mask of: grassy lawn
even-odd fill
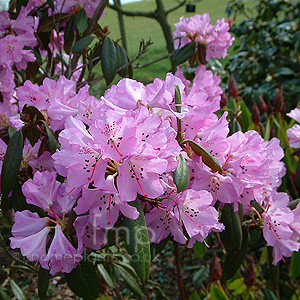
[[[149,51],[140,58],[136,63],[142,65],[162,57],[168,54],[164,37],[162,31],[158,22],[153,19],[142,17],[128,17],[124,16],[125,28],[129,56],[132,58],[138,53],[140,40],[143,39],[146,41],[150,39],[154,43],[149,47]],[[210,14],[212,25],[218,19],[227,17],[225,11],[227,3],[227,0],[202,0],[196,3],[196,13],[187,13],[185,5],[169,14],[168,16],[168,20],[173,32],[175,29],[175,23],[178,22],[181,16],[189,17],[195,14],[202,14],[206,12]],[[144,68],[134,70],[134,79],[145,82],[151,82],[155,77],[165,78],[166,74],[170,69],[170,63],[168,59],[156,63]],[[105,16],[100,21],[101,27],[108,26],[111,33],[110,37],[116,41],[120,36],[119,25],[117,13],[108,7],[105,12]],[[122,9],[134,11],[153,11],[156,6],[154,0],[144,0],[124,5]],[[172,8],[179,3],[175,0],[164,0],[164,4],[166,9]],[[117,76],[114,81],[113,84],[117,83],[120,78]],[[101,89],[105,88],[105,84],[101,82]],[[250,4],[253,4],[253,0],[249,0]]]

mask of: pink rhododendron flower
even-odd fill
[[[219,58],[226,57],[227,53],[227,50],[232,43],[234,39],[229,32],[229,23],[223,18],[217,21],[215,25],[210,25],[210,18],[208,13],[201,15],[196,15],[189,18],[181,17],[179,22],[175,24],[177,30],[173,34],[174,38],[178,38],[175,41],[175,48],[179,48],[192,41],[195,41],[206,46],[206,58],[207,62],[211,57]]]

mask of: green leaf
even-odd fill
[[[23,136],[20,130],[15,133],[9,141],[7,149],[4,157],[1,174],[1,191],[3,195],[3,198],[6,198],[17,183],[17,179],[20,168],[22,158],[23,144]]]
[[[129,60],[128,61],[128,56],[125,50],[121,45],[117,44],[116,46],[117,62],[117,69],[118,69],[122,67],[127,64]],[[125,77],[127,75],[128,69],[127,67],[118,72],[119,75],[123,77]]]
[[[73,47],[72,48],[72,52],[75,53],[80,52],[86,48],[91,44],[94,39],[94,37],[89,35],[90,36],[87,36],[77,41]]]
[[[83,260],[79,264],[76,269],[74,269],[69,273],[65,273],[67,283],[70,288],[77,296],[81,297],[85,300],[92,300],[98,297],[100,290],[99,283],[99,279],[95,268],[92,263]]]
[[[178,85],[174,84],[175,92],[175,101],[176,109],[178,113],[181,113],[181,106],[182,102],[180,89]]]
[[[16,8],[16,12],[19,14],[20,11],[22,6],[25,6],[26,7],[29,1],[30,0],[17,0]]]
[[[159,243],[158,244],[156,243],[152,243],[150,244],[151,256],[151,260],[152,260],[161,253],[162,250],[164,249],[170,238],[168,237],[164,239]]]
[[[44,300],[46,297],[49,284],[50,275],[49,270],[44,269],[41,267],[40,266],[38,277],[38,292],[39,298],[40,300]]]
[[[197,240],[193,246],[193,249],[196,254],[199,258],[203,258],[207,251],[207,246],[205,244],[198,241]]]
[[[113,41],[108,37],[106,37],[104,41],[102,46],[101,57],[101,64],[104,77],[107,85],[109,85],[113,80],[116,74],[117,66],[117,54],[115,45]]]
[[[226,294],[221,285],[218,286],[216,282],[212,282],[211,286],[210,287],[210,300],[229,300],[229,299]]]
[[[175,54],[171,57],[171,60],[174,65],[180,65],[195,54],[196,50],[197,43],[193,41],[176,50]]]
[[[24,138],[27,138],[32,146],[34,146],[36,143],[41,137],[42,136],[40,132],[37,128],[36,125],[31,125],[27,126],[24,126],[22,129],[23,134]]]
[[[143,295],[142,291],[140,287],[133,276],[129,273],[121,266],[119,264],[115,264],[115,265],[120,273],[120,274],[124,280],[129,289],[135,294],[141,297],[143,297]]]
[[[247,289],[247,287],[245,283],[244,282],[244,278],[238,278],[228,284],[228,286],[227,286],[229,290],[233,290],[233,295],[236,296],[244,293]]]
[[[243,237],[241,247],[240,249],[229,253],[226,256],[223,266],[222,274],[223,278],[227,280],[233,277],[239,268],[245,258],[247,254],[248,246],[248,230],[244,228],[243,233]]]
[[[11,279],[10,282],[10,286],[13,293],[15,297],[19,300],[26,300],[26,298],[22,290],[17,284],[14,280]]]
[[[68,55],[69,54],[70,54],[71,49],[74,38],[75,20],[75,15],[72,15],[68,21],[67,20],[66,27],[64,33],[64,49]]]
[[[44,122],[45,128],[47,134],[49,150],[51,154],[55,153],[57,149],[60,149],[60,145],[59,143],[53,134],[51,130],[46,122]]]
[[[57,26],[59,27],[61,25],[70,17],[70,14],[66,13],[58,13],[48,17],[45,21],[40,24],[37,31],[38,33],[51,31],[52,30]]]
[[[221,166],[217,160],[205,149],[201,146],[195,142],[191,140],[186,140],[189,144],[192,149],[197,155],[202,157],[203,162],[212,169],[213,172],[218,172],[223,175],[223,171]]]
[[[243,131],[242,130],[241,126],[238,120],[237,119],[233,119],[232,122],[231,121],[229,128],[230,126],[230,131],[229,135],[231,135],[239,131]]]
[[[0,286],[0,299],[7,300],[11,300],[11,296],[10,298],[9,296],[6,292],[4,287],[2,286]]]
[[[52,10],[53,12],[54,10],[54,4],[53,0],[47,0],[47,2],[49,6]]]
[[[22,113],[25,113],[30,115],[31,119],[31,123],[34,124],[35,124],[37,120],[45,120],[44,117],[40,111],[34,106],[32,106],[25,104],[22,110]]]
[[[11,126],[9,126],[8,129],[8,133],[10,140],[14,134],[17,130],[17,129]]]
[[[188,166],[186,160],[182,154],[180,154],[177,158],[179,162],[177,167],[175,171],[174,172],[174,181],[176,185],[178,192],[180,192],[184,191],[187,187],[189,183],[190,175]]]
[[[274,293],[273,292],[273,291],[267,288],[264,288],[263,291],[264,297],[265,295],[264,300],[278,300],[278,299]]]
[[[300,275],[300,252],[293,252],[291,259],[290,266],[290,268],[289,273],[291,278],[295,279],[299,277]]]
[[[189,300],[201,300],[201,299],[197,291],[195,291],[190,295]]]
[[[223,244],[227,252],[227,253],[231,253],[240,249],[241,249],[242,241],[242,232],[240,216],[238,211],[234,212],[233,204],[226,203],[223,208],[221,217],[220,222],[222,222],[225,226],[225,230],[220,233],[220,236]]]
[[[243,132],[247,131],[249,128],[252,122],[251,115],[251,113],[245,102],[245,101],[242,100],[240,103],[241,109],[241,116],[240,121],[242,122]]]
[[[129,254],[133,257],[131,262],[137,274],[144,284],[148,279],[150,274],[150,263],[151,259],[150,250],[150,243],[148,234],[148,230],[145,219],[144,213],[141,205],[139,199],[137,199],[129,204],[136,207],[139,212],[139,217],[135,220],[128,218],[124,218],[124,225],[128,230],[127,235],[125,239],[125,244]]]
[[[78,13],[76,17],[76,25],[78,30],[80,34],[80,35],[84,33],[88,27],[88,20],[85,9],[83,8],[81,8]]]
[[[115,287],[114,286],[113,282],[110,276],[105,268],[103,264],[99,264],[98,263],[97,268],[101,276],[109,287],[111,288]]]
[[[284,76],[290,75],[294,75],[296,73],[291,69],[286,67],[283,67],[279,68],[275,74],[275,76],[285,75]]]

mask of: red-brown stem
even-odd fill
[[[186,300],[185,293],[184,294],[184,289],[183,280],[181,274],[181,266],[179,250],[178,244],[175,240],[174,242],[174,253],[176,261],[177,272],[178,286],[180,291],[181,299],[182,300]]]

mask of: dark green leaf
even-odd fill
[[[190,295],[189,300],[201,300],[201,299],[197,291],[195,291]]]
[[[291,278],[295,279],[299,277],[300,275],[300,252],[293,252],[290,264],[290,269],[289,273]]]
[[[17,130],[17,129],[11,126],[9,126],[8,129],[8,133],[10,140],[11,138]]]
[[[276,76],[283,75],[287,76],[288,75],[294,75],[295,72],[291,69],[286,67],[282,67],[278,69],[275,75]]]
[[[169,237],[166,238],[159,243],[158,244],[156,243],[152,243],[150,244],[151,256],[151,260],[152,260],[161,253],[161,252],[165,247],[169,240]]]
[[[41,267],[40,266],[38,277],[38,292],[39,298],[40,300],[44,300],[46,297],[47,292],[49,284],[50,275],[49,270],[44,269]]]
[[[117,66],[117,57],[116,48],[114,42],[108,37],[106,37],[104,41],[102,46],[101,57],[101,64],[103,72],[104,77],[107,85],[109,85],[113,80],[116,74]]]
[[[238,211],[234,212],[233,204],[226,203],[223,208],[221,217],[220,222],[222,222],[225,226],[225,230],[220,233],[220,236],[223,244],[227,252],[227,253],[231,253],[240,249],[241,249],[242,241],[242,232],[240,216]]]
[[[49,6],[52,10],[53,12],[54,10],[54,4],[53,0],[47,0],[47,2]]]
[[[56,150],[60,148],[60,145],[50,129],[47,123],[45,122],[44,121],[45,129],[47,134],[48,140],[48,144],[50,153],[52,154],[56,152]]]
[[[181,113],[181,103],[182,105],[181,94],[180,89],[178,85],[174,84],[175,92],[175,101],[176,109],[178,113]]]
[[[252,121],[251,117],[251,113],[249,109],[244,101],[241,101],[240,106],[241,104],[241,120],[244,133],[246,131],[247,131],[250,126]]]
[[[19,300],[26,300],[26,298],[22,290],[17,284],[14,280],[11,279],[10,282],[10,286],[13,293],[15,297]]]
[[[121,45],[117,44],[116,46],[117,60],[117,69],[121,68],[122,67],[127,64],[129,60],[128,61],[128,56],[125,50]],[[123,77],[125,77],[127,75],[128,69],[127,67],[118,72],[119,75]]]
[[[85,300],[92,300],[98,297],[100,291],[99,284],[99,280],[95,268],[91,263],[86,260],[82,260],[75,270],[74,268],[70,273],[66,273],[65,275],[67,283],[70,288],[77,296],[81,297]]]
[[[227,254],[223,265],[223,275],[222,273],[223,278],[227,280],[234,276],[234,275],[237,271],[245,258],[247,253],[248,247],[248,230],[246,229],[244,230],[243,231],[243,237],[241,247],[238,251],[231,252]]]
[[[229,299],[226,294],[221,285],[217,285],[217,282],[212,282],[211,286],[210,287],[210,300],[229,300]]]
[[[251,245],[256,245],[260,239],[261,237],[261,231],[257,230],[253,230],[255,229],[249,231],[250,241]]]
[[[22,110],[22,114],[29,114],[31,118],[31,123],[34,124],[35,124],[37,120],[45,120],[43,115],[42,114],[36,107],[25,104]]]
[[[238,119],[233,119],[232,122],[231,121],[229,128],[230,126],[230,131],[229,135],[231,135],[239,131],[243,131],[242,130],[240,123],[236,120]]]
[[[0,299],[7,300],[11,300],[11,296],[10,298],[9,295],[5,292],[5,288],[2,286],[0,286]]]
[[[72,15],[68,21],[67,20],[66,27],[64,33],[64,49],[68,55],[69,54],[70,54],[71,49],[74,38],[75,20],[75,15]]]
[[[50,16],[42,23],[39,26],[37,31],[38,33],[50,31],[57,27],[58,25],[58,27],[64,23],[70,16],[70,14],[66,13],[59,13]]]
[[[7,149],[4,157],[1,174],[1,191],[3,195],[3,199],[7,197],[17,182],[17,178],[20,168],[22,158],[23,144],[23,136],[21,131],[17,131],[12,137],[9,141]]]
[[[112,280],[110,276],[105,268],[103,264],[99,264],[98,263],[97,268],[102,278],[110,288],[113,288],[114,285]]]
[[[120,274],[124,280],[124,281],[130,290],[135,294],[141,297],[143,297],[143,295],[142,291],[140,287],[133,276],[129,273],[121,266],[118,264],[115,265],[120,273]]]
[[[22,131],[24,138],[27,138],[32,146],[36,145],[35,144],[41,137],[42,136],[40,132],[35,125],[30,125],[28,126],[24,126],[22,129]]]
[[[223,171],[221,166],[215,158],[205,149],[201,146],[195,142],[191,140],[185,140],[188,142],[192,149],[197,155],[202,157],[202,161],[208,166],[212,169],[213,172],[218,172],[223,175]]]
[[[178,192],[180,192],[184,191],[187,187],[189,183],[190,175],[188,166],[186,160],[182,154],[180,154],[177,158],[179,162],[178,161],[178,165],[175,171],[174,172],[174,181],[176,185]]]
[[[22,6],[25,6],[26,7],[29,1],[30,0],[17,0],[16,8],[16,12],[19,14],[20,11]]]
[[[180,65],[195,54],[196,50],[197,43],[193,41],[176,50],[175,54],[171,57],[171,60],[174,65]]]
[[[135,220],[124,218],[124,226],[129,229],[125,240],[126,247],[129,253],[132,257],[132,264],[137,274],[143,283],[144,283],[148,280],[150,272],[150,262],[151,258],[150,253],[150,244],[146,222],[142,207],[139,200],[137,199],[129,204],[136,207],[139,212],[139,217]]]
[[[264,297],[265,295],[264,300],[278,300],[278,299],[274,293],[273,292],[273,291],[267,288],[264,288],[263,291]]]
[[[81,8],[78,13],[76,17],[76,25],[78,30],[80,34],[80,35],[84,33],[88,27],[88,20],[85,9],[83,8]]]
[[[198,241],[197,240],[193,246],[193,249],[197,256],[201,258],[203,258],[207,251],[207,246],[203,243],[201,243]]]
[[[94,39],[94,37],[92,36],[87,36],[83,38],[76,42],[72,49],[72,52],[75,53],[80,52],[86,48],[91,44]]]

